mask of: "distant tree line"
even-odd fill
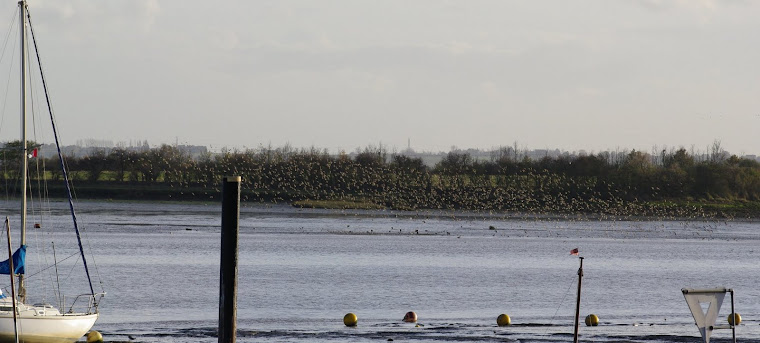
[[[143,151],[129,151],[117,148],[82,157],[67,157],[69,176],[77,186],[99,197],[126,198],[140,195],[134,189],[140,189],[152,199],[186,199],[205,200],[218,195],[221,179],[228,175],[240,175],[243,179],[242,201],[290,202],[297,200],[337,200],[364,201],[395,209],[465,209],[479,211],[517,211],[527,213],[592,213],[616,215],[700,215],[701,208],[691,204],[702,202],[758,202],[760,198],[760,162],[728,155],[717,146],[706,158],[699,158],[683,149],[663,151],[658,155],[632,150],[620,156],[604,153],[541,158],[537,159],[521,158],[511,146],[497,149],[488,160],[478,160],[464,152],[452,151],[433,167],[426,166],[421,159],[390,153],[383,147],[366,147],[351,157],[345,154],[333,155],[317,148],[297,149],[289,147],[230,150],[194,158],[169,144]],[[51,181],[63,179],[58,158],[33,159],[30,167],[31,185],[46,180],[45,189],[54,189]],[[7,194],[17,188],[19,148],[13,142],[6,144],[2,157],[2,176]]]

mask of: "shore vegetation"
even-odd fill
[[[106,199],[214,201],[220,197],[219,185],[223,176],[240,175],[243,180],[241,200],[245,202],[289,203],[303,207],[415,210],[420,209],[446,209],[493,212],[514,212],[536,214],[591,214],[603,216],[703,217],[752,218],[760,214],[760,162],[727,154],[718,147],[708,154],[693,154],[684,149],[663,150],[658,154],[634,150],[614,154],[610,152],[529,159],[510,147],[503,147],[494,151],[489,159],[475,159],[466,152],[452,151],[434,166],[426,166],[420,158],[388,152],[384,147],[367,147],[352,156],[346,154],[332,155],[320,148],[296,149],[290,147],[226,150],[217,154],[208,153],[194,158],[169,144],[155,148],[133,151],[116,148],[81,157],[67,156],[69,175],[79,198]],[[34,158],[30,168],[32,189],[62,197],[64,189],[53,181],[63,179],[58,159]],[[2,187],[8,197],[18,193],[19,169],[12,142],[6,144],[2,157]]]

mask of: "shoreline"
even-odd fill
[[[378,206],[370,206],[363,202],[357,202],[357,206],[350,206],[352,202],[341,200],[321,200],[314,202],[299,201],[282,202],[241,201],[241,211],[266,209],[294,209],[307,211],[307,215],[323,214],[332,216],[337,214],[366,216],[370,217],[435,218],[467,219],[476,220],[507,220],[568,221],[607,222],[628,222],[639,221],[654,222],[659,221],[668,222],[675,221],[710,222],[744,222],[749,223],[760,222],[760,216],[751,217],[687,216],[658,216],[634,214],[618,215],[599,213],[553,213],[549,212],[537,213],[513,211],[483,211],[468,209],[426,209],[422,208],[413,210],[397,209]],[[107,203],[140,204],[157,204],[211,206],[220,205],[220,201],[191,199],[162,199],[102,198],[78,197],[74,202],[80,204],[103,202]],[[66,198],[54,197],[49,200],[62,203],[67,202]],[[16,199],[12,197],[4,200],[9,201]],[[273,211],[278,214],[288,211]]]
[[[243,188],[240,195],[241,204],[267,204],[271,205],[286,204],[295,208],[328,210],[389,211],[396,213],[468,213],[489,217],[514,218],[521,219],[530,218],[613,221],[630,220],[661,220],[760,221],[760,201],[730,200],[695,201],[691,199],[654,200],[650,201],[639,200],[627,201],[619,198],[613,201],[594,198],[588,200],[581,197],[566,197],[558,200],[572,202],[574,206],[561,207],[556,203],[541,203],[532,198],[526,200],[514,199],[506,203],[494,203],[478,194],[465,192],[447,195],[456,199],[452,202],[445,193],[436,195],[445,201],[430,204],[437,205],[437,208],[426,207],[425,201],[409,204],[386,199],[396,196],[405,196],[409,194],[390,191],[386,193],[362,196],[350,195],[327,194],[317,199],[312,199],[303,194],[270,190]],[[168,184],[112,183],[78,183],[74,189],[76,201],[143,202],[189,204],[215,204],[221,202],[221,191],[219,187],[182,186],[178,187]],[[47,184],[44,190],[51,199],[66,199],[65,187]],[[30,194],[38,194],[34,186]],[[5,196],[10,199],[15,197]]]

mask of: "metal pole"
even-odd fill
[[[20,64],[21,68],[20,73],[20,88],[21,144],[21,153],[22,157],[21,164],[21,204],[20,243],[22,246],[26,244],[26,236],[27,192],[27,173],[28,163],[26,133],[26,39],[26,17],[25,12],[27,3],[23,0],[18,2],[20,10],[20,33],[21,37],[20,41],[21,59]],[[25,302],[26,291],[24,287],[24,279],[23,275],[19,275],[18,290],[20,301]]]
[[[56,277],[56,292],[58,303],[58,309],[63,308],[64,304],[63,300],[62,300],[58,269],[57,264],[57,259],[55,247],[54,242],[50,242],[52,243],[52,249],[54,257],[54,262]],[[93,297],[94,299],[94,294]]]
[[[15,277],[14,269],[14,265],[12,249],[11,244],[11,237],[9,221],[8,217],[6,217],[5,222],[7,237],[9,260],[9,271],[11,282],[11,293],[13,318],[14,328],[14,332],[15,342],[19,343],[18,331],[17,318],[16,297],[14,281],[14,275]]]
[[[732,331],[733,343],[736,343],[736,336],[735,331],[737,323],[736,322],[736,313],[734,307],[734,291],[733,289],[729,289],[729,290],[731,294],[731,301],[732,313],[731,313],[733,325],[732,323],[731,327]]]
[[[220,286],[220,295],[218,339],[218,343],[234,343],[236,339],[236,306],[238,245],[240,188],[241,176],[232,176],[223,178],[222,193],[222,212]]]
[[[584,257],[579,257],[580,261],[580,267],[578,271],[578,280],[577,297],[576,308],[574,328],[574,338],[573,342],[578,343],[579,319],[580,312],[581,294],[581,289],[583,273],[582,265]]]

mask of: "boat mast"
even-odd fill
[[[26,244],[26,225],[27,203],[27,168],[28,161],[26,131],[26,16],[25,14],[26,4],[25,0],[18,1],[20,17],[20,48],[21,52],[20,89],[21,143],[22,162],[21,165],[21,206],[20,241],[22,246]],[[21,301],[24,302],[26,293],[23,282],[23,274],[19,274],[19,279],[18,292]]]

